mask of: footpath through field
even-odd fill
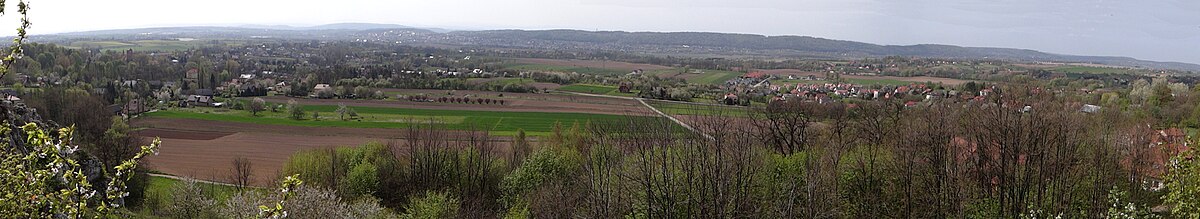
[[[710,140],[714,139],[713,137],[696,129],[689,125],[663,112],[652,106],[644,101],[644,98],[627,97],[606,95],[581,93],[564,91],[556,91],[570,94],[587,96],[612,98],[625,99],[636,100],[644,106],[661,116],[666,118],[691,131],[701,135]],[[706,105],[702,103],[697,103],[678,101],[666,101],[669,102],[688,103],[693,104],[697,104]]]
[[[239,187],[234,184],[213,181],[184,177],[182,177],[171,175],[152,173],[147,173],[149,176],[160,177],[178,180],[183,181],[191,181],[199,183],[218,185],[224,186],[235,187]],[[250,185],[246,185],[245,188],[257,188],[262,189],[267,187],[262,187]]]

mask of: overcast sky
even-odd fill
[[[1149,60],[1200,63],[1200,0],[952,0],[656,0],[342,0],[328,1],[306,0],[214,0],[196,1],[150,0],[31,0],[32,34],[125,28],[210,25],[277,24],[305,26],[344,22],[366,22],[455,29],[561,29],[643,31],[691,31],[749,33],[769,35],[798,35],[896,45],[925,44],[945,44],[969,46],[1023,48],[1065,54],[1126,56]],[[13,8],[6,21],[15,24],[11,19]]]

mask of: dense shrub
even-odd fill
[[[428,192],[423,195],[415,196],[410,200],[405,212],[400,218],[409,219],[431,219],[452,218],[456,217],[460,203],[453,195],[441,192]]]
[[[366,195],[372,195],[378,190],[379,182],[377,169],[375,165],[369,162],[363,162],[351,168],[345,179],[340,184],[339,191],[346,197],[358,197]]]
[[[178,218],[213,218],[217,215],[215,209],[216,203],[201,185],[193,181],[182,181],[171,188],[170,201],[169,205],[164,206],[164,215],[169,217]]]
[[[567,181],[566,180],[575,175],[575,169],[579,167],[578,163],[557,150],[549,148],[544,148],[539,150],[522,162],[516,170],[505,176],[500,185],[501,192],[503,190],[502,204],[509,207],[523,203],[531,192],[546,183]]]

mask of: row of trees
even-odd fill
[[[433,99],[433,101],[447,103],[456,103],[479,104],[495,104],[504,105],[505,100],[497,100],[481,98],[477,98],[473,99],[469,98],[449,97],[442,97],[440,98]]]

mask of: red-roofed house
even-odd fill
[[[754,78],[759,79],[764,77],[768,75],[767,74],[763,72],[749,72],[751,73],[747,73],[741,77],[748,78]]]
[[[1141,175],[1155,179],[1161,179],[1167,172],[1172,158],[1185,151],[1190,150],[1184,131],[1177,128],[1172,128],[1163,130],[1157,130],[1151,133],[1151,142],[1148,147],[1137,150],[1132,150],[1120,161],[1120,165],[1125,169],[1134,171]]]

